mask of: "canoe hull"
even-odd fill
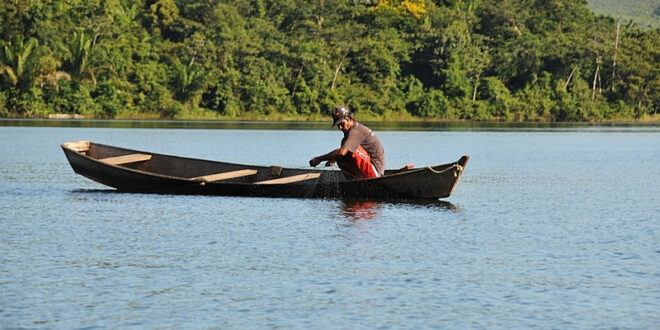
[[[386,175],[373,179],[348,180],[338,170],[299,169],[283,168],[276,166],[254,166],[181,157],[152,153],[110,146],[84,141],[63,143],[61,146],[74,172],[97,182],[125,192],[172,194],[189,194],[231,196],[309,198],[347,198],[381,200],[388,199],[434,199],[450,197],[467,163],[469,156],[463,156],[459,161],[432,167],[416,168],[401,172],[393,171],[386,171]],[[124,164],[108,164],[109,158],[136,154],[149,154],[151,159]],[[229,173],[239,173],[243,176],[209,182],[203,179],[217,177],[217,173]]]

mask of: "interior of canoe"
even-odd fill
[[[252,166],[237,164],[149,153],[99,144],[83,141],[65,143],[64,147],[104,163],[108,164],[166,176],[189,179],[204,182],[240,183],[263,184],[279,184],[313,182],[319,179],[323,173],[324,179],[335,181],[345,181],[344,176],[338,171],[324,171],[300,169],[289,169],[278,166]]]

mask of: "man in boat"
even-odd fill
[[[326,154],[312,158],[309,162],[310,166],[315,167],[322,161],[327,161],[325,166],[332,166],[336,163],[344,173],[356,178],[374,178],[382,176],[385,170],[385,156],[383,147],[377,136],[367,127],[355,121],[352,113],[347,107],[342,105],[335,108],[332,114],[333,122],[333,126],[337,126],[344,134],[340,148],[333,150]]]

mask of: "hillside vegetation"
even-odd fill
[[[655,29],[660,28],[660,2],[657,0],[638,0],[632,1],[610,0],[588,0],[588,7],[592,9],[595,13],[605,15],[611,16],[618,19],[619,18],[627,22],[635,22],[644,29]]]
[[[422,119],[453,120],[562,121],[656,119],[660,102],[660,29],[642,29],[634,24],[618,25],[613,18],[593,15],[583,0],[546,1],[542,0],[229,0],[72,0],[26,1],[13,0],[0,3],[0,117],[43,117],[53,114],[79,114],[95,118],[256,119],[322,119],[338,104],[347,104],[361,119],[402,120]]]

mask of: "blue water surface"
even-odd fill
[[[464,153],[472,157],[452,197],[431,204],[333,200],[156,195],[119,193],[73,173],[59,146],[62,142],[86,140],[147,151],[242,163],[304,168],[311,157],[330,151],[338,145],[342,133],[325,129],[230,129],[0,126],[0,328],[344,328],[617,328],[656,329],[660,327],[660,132],[657,127],[589,127],[378,131],[386,150],[388,169],[408,164],[431,165],[456,161]]]

